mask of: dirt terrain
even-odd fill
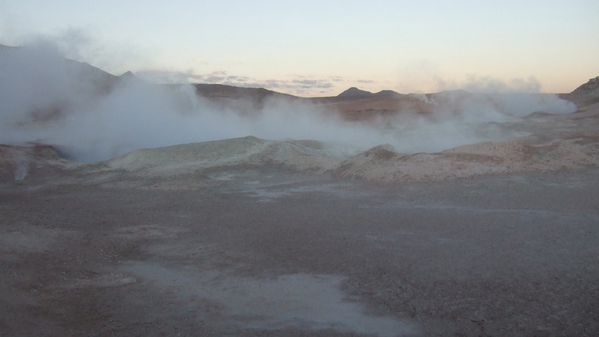
[[[404,151],[388,144],[350,151],[341,144],[310,139],[264,139],[256,137],[217,137],[210,141],[169,142],[166,146],[134,147],[102,161],[83,162],[76,147],[86,133],[97,129],[66,129],[50,138],[37,137],[63,118],[80,116],[75,108],[95,101],[135,79],[131,74],[108,78],[87,65],[60,61],[61,67],[93,79],[89,88],[69,82],[67,99],[32,111],[7,108],[3,132],[17,137],[0,147],[0,337],[29,336],[458,336],[488,337],[519,336],[599,336],[599,102],[596,78],[563,97],[577,104],[559,101],[555,95],[527,95],[526,104],[563,107],[564,102],[575,108],[569,111],[526,110],[524,115],[506,99],[492,95],[457,92],[407,96],[388,91],[371,94],[353,87],[338,97],[308,99],[285,96],[268,90],[197,84],[194,92],[213,104],[225,106],[251,118],[272,99],[307,102],[328,113],[339,113],[354,123],[384,123],[406,111],[420,117],[459,120],[468,110],[474,115],[515,111],[476,127],[490,141],[462,141],[438,151]],[[122,117],[132,118],[135,128],[124,127],[128,136],[147,116],[128,106],[106,105],[107,113],[120,117],[89,144],[111,138]],[[133,82],[143,102],[161,92]],[[191,103],[183,91],[170,103]],[[60,139],[64,132],[69,141],[57,144],[43,139]],[[116,96],[125,103],[138,96]],[[422,128],[395,130],[404,135]],[[423,143],[435,140],[419,137]],[[239,104],[248,109],[236,111]]]
[[[275,167],[255,169],[224,169],[167,177],[142,177],[125,171],[68,167],[57,163],[54,171],[33,171],[20,185],[6,179],[0,187],[1,235],[0,336],[494,336],[596,336],[599,332],[599,229],[599,171],[595,169],[478,178],[432,183],[407,183],[385,187],[338,180],[325,175],[306,174]]]
[[[596,103],[568,116],[533,115],[520,124],[506,127],[523,129],[529,135],[504,142],[473,144],[437,153],[402,155],[382,145],[349,158],[317,141],[269,141],[251,137],[141,150],[105,162],[84,164],[69,160],[49,145],[0,146],[0,336],[538,336],[595,336],[599,335],[599,177],[596,130],[598,113]]]

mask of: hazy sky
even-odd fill
[[[306,95],[335,94],[351,85],[371,90],[393,89],[403,92],[435,91],[476,83],[494,83],[499,80],[534,90],[539,83],[545,92],[568,92],[591,77],[599,76],[599,0],[539,1],[468,1],[464,0],[442,1],[349,1],[282,1],[255,0],[251,1],[215,0],[210,1],[40,0],[0,0],[0,43],[15,45],[33,39],[40,34],[57,40],[70,57],[84,60],[117,74],[130,69],[157,80],[227,83],[236,85],[263,86],[280,91]]]

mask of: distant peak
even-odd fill
[[[353,97],[351,98],[358,97],[368,97],[374,95],[373,93],[368,91],[362,90],[356,87],[352,87],[348,89],[339,94],[337,97]]]
[[[119,76],[119,79],[123,81],[130,82],[140,83],[144,83],[146,82],[139,77],[137,76],[133,73],[134,72],[128,71]]]
[[[402,95],[397,92],[392,90],[381,90],[375,94],[376,96],[385,97],[393,97],[400,96]]]

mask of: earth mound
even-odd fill
[[[317,141],[271,141],[249,136],[247,137],[170,146],[162,148],[136,150],[124,156],[108,161],[107,165],[111,168],[118,169],[150,175],[175,174],[182,174],[220,168],[249,167],[253,166],[276,165],[303,171],[314,171],[323,172],[334,168],[343,156],[342,151]]]
[[[589,81],[575,89],[569,96],[577,103],[582,106],[591,104],[599,102],[599,76],[589,80]]]
[[[31,172],[37,177],[46,177],[72,166],[76,166],[76,163],[70,162],[62,158],[59,152],[53,147],[49,145],[41,144],[9,145],[0,144],[0,183],[12,182],[23,183],[29,176]]]

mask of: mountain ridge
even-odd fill
[[[318,102],[327,102],[350,101],[364,99],[398,99],[407,96],[412,96],[416,94],[404,94],[388,89],[375,92],[367,91],[353,86],[334,96],[318,97],[303,97],[268,89],[263,87],[242,87],[223,84],[191,83],[198,95],[213,99],[228,99],[251,98],[259,102],[270,97],[275,97],[291,99],[306,99]],[[118,76],[85,62],[64,58],[70,71],[85,75],[85,77],[91,79],[99,92],[108,94],[119,81],[132,79],[143,81],[130,70]],[[579,105],[586,105],[599,102],[599,77],[594,77],[571,92],[559,96],[574,102]],[[9,52],[18,50],[23,47],[0,44],[0,52]],[[441,93],[440,92],[426,94],[428,95]]]

